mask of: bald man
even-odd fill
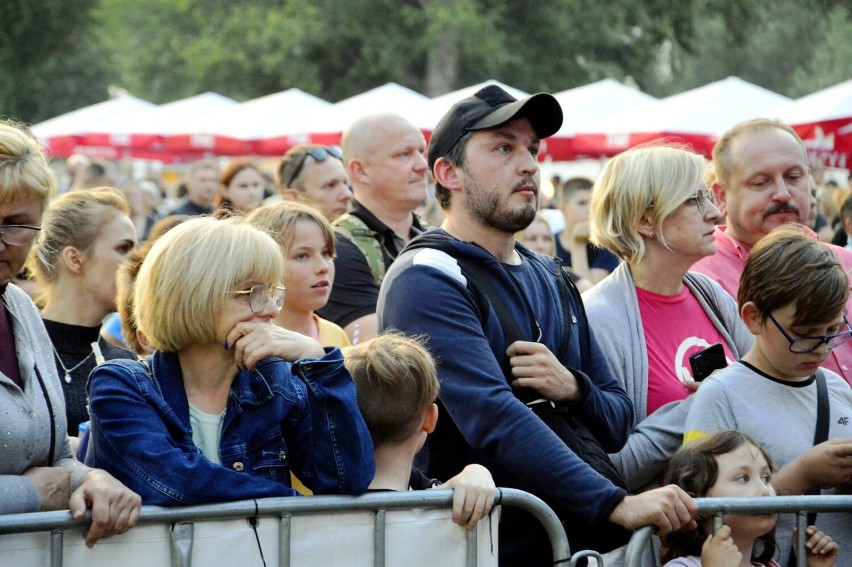
[[[424,225],[413,212],[427,197],[428,166],[424,156],[426,145],[421,131],[402,117],[388,114],[366,116],[353,123],[342,137],[343,162],[353,191],[352,211],[335,220],[336,240],[336,276],[329,302],[318,314],[342,326],[353,342],[366,340],[376,335],[376,308],[380,283],[387,269],[407,242],[424,230]]]

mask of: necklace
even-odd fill
[[[85,357],[79,362],[70,369],[66,367],[55,347],[51,341],[52,348],[56,358],[64,372],[64,381],[68,384],[70,384],[72,380],[71,373],[81,366],[94,354],[94,349]]]

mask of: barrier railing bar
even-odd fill
[[[385,530],[386,526],[385,519],[385,509],[376,510],[374,521],[374,559],[373,563],[374,567],[384,567],[385,563]]]
[[[427,490],[396,493],[369,493],[358,497],[340,496],[320,496],[273,498],[175,508],[144,506],[138,524],[190,522],[204,520],[253,517],[257,515],[306,514],[316,513],[366,511],[449,507],[452,503],[452,490]],[[555,513],[538,497],[516,489],[500,488],[497,495],[502,498],[502,504],[519,507],[531,513],[543,526],[550,539],[554,561],[570,561],[570,551],[567,538],[561,523]],[[47,531],[85,527],[91,523],[91,514],[82,522],[75,522],[67,510],[29,514],[0,515],[0,534]]]
[[[171,567],[190,567],[191,563],[194,537],[194,524],[190,522],[177,522],[172,525],[170,532],[171,562]]]
[[[797,532],[796,537],[798,550],[805,550],[807,522],[807,513],[800,511],[797,515]],[[796,561],[797,567],[807,567],[807,553],[799,553],[796,557]]]
[[[466,567],[477,567],[478,558],[477,553],[477,545],[479,525],[478,524],[471,530],[466,530]]]
[[[279,543],[279,567],[290,567],[291,559],[290,549],[291,541],[291,525],[292,513],[286,512],[280,515],[281,522],[280,526]]]
[[[63,529],[56,529],[51,531],[51,552],[50,563],[51,567],[63,567],[64,558],[63,553],[64,549],[63,545],[64,533]]]
[[[703,516],[714,515],[714,530],[721,527],[722,516],[726,514],[781,513],[794,513],[798,515],[797,520],[799,526],[798,535],[800,545],[804,546],[804,531],[807,519],[807,511],[821,513],[852,511],[852,496],[844,495],[810,495],[806,496],[786,496],[750,498],[697,498],[698,514]],[[645,526],[635,531],[628,544],[625,556],[626,567],[640,566],[642,554],[655,530],[654,526]],[[799,567],[806,565],[804,554],[796,560]]]
[[[571,556],[571,566],[576,567],[582,559],[587,558],[595,558],[599,567],[604,566],[604,558],[599,552],[591,550],[582,550],[577,552]]]

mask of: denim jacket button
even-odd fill
[[[233,464],[233,468],[235,471],[240,472],[244,471],[244,464],[238,461]]]
[[[280,461],[285,462],[287,457],[286,453],[284,450],[280,450],[278,454],[278,457]]]

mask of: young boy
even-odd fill
[[[573,178],[567,180],[558,191],[557,204],[565,220],[565,228],[557,234],[555,240],[557,256],[563,260],[563,265],[568,268],[581,279],[595,284],[611,273],[618,265],[620,259],[608,250],[593,245],[589,240],[589,206],[593,184],[590,180],[582,178]]]
[[[738,295],[741,317],[755,338],[755,345],[742,359],[705,380],[695,395],[686,420],[685,437],[687,441],[721,429],[736,429],[753,437],[765,447],[781,469],[771,479],[778,494],[801,494],[822,487],[831,487],[823,493],[849,492],[852,470],[852,389],[839,375],[820,367],[830,350],[851,339],[852,331],[843,311],[850,291],[847,275],[831,248],[808,235],[802,225],[789,224],[778,228],[759,242],[752,250],[741,277]],[[818,514],[817,527],[835,537],[841,549],[852,549],[852,513]],[[813,447],[817,417],[818,374],[825,378],[829,410],[828,440]],[[782,559],[789,555],[792,515],[779,518],[778,541]]]
[[[375,491],[385,490],[396,491],[417,490],[433,488],[454,489],[452,521],[471,530],[483,516],[489,513],[494,501],[495,485],[489,471],[480,465],[469,465],[460,473],[445,483],[429,479],[413,467],[414,457],[424,444],[427,436],[435,429],[438,417],[437,399],[439,388],[434,360],[419,341],[399,334],[387,333],[355,346],[343,349],[345,364],[355,381],[358,405],[372,437],[376,467],[376,474],[368,490]]]

